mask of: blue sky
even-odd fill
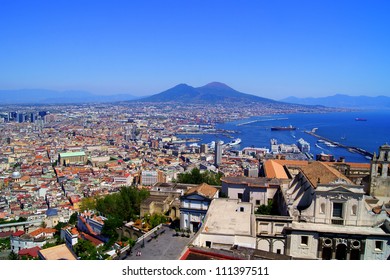
[[[0,0],[0,89],[41,88],[59,90],[85,90],[99,94],[111,94],[126,93],[137,95],[147,95],[157,93],[183,82],[196,87],[215,81],[223,82],[240,91],[274,99],[290,96],[307,97],[326,96],[338,93],[353,95],[390,95],[390,1],[296,0],[190,1],[177,0],[155,1],[126,1],[74,0],[38,1]]]

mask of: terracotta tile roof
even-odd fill
[[[13,232],[11,231],[7,231],[5,232],[0,232],[0,238],[6,238],[11,236]]]
[[[32,237],[35,237],[43,233],[46,235],[47,234],[53,234],[58,231],[56,229],[46,228],[39,228],[29,233]]]
[[[196,193],[209,198],[213,198],[215,194],[216,194],[218,190],[216,188],[209,185],[205,183],[204,183],[200,185],[192,188],[186,192],[186,195]]]
[[[284,166],[293,166],[300,167],[307,166],[309,163],[309,161],[301,160],[286,160],[276,159],[272,161],[274,161]]]
[[[15,237],[19,237],[24,234],[25,234],[25,232],[20,230],[18,231],[17,231],[11,235]]]
[[[265,174],[267,178],[273,178],[284,179],[288,179],[288,176],[285,171],[283,165],[274,160],[267,160],[264,165]]]
[[[37,246],[34,247],[25,249],[23,249],[19,250],[18,255],[21,256],[30,256],[34,258],[38,257],[38,251],[42,249],[41,248]]]
[[[97,234],[88,223],[85,218],[81,216],[80,219],[84,224],[89,232],[90,233],[94,235],[98,235]]]
[[[316,188],[318,184],[327,184],[338,180],[339,179],[343,180],[347,182],[347,184],[353,184],[353,182],[351,181],[344,175],[332,167],[322,162],[316,161],[312,162],[305,167],[301,168],[301,169],[303,173],[310,182],[313,187]]]
[[[347,165],[354,169],[368,169],[369,171],[371,164],[369,163],[363,163],[345,162],[346,163],[338,162],[323,162],[326,164],[331,166],[336,165]]]
[[[6,218],[8,214],[5,212],[0,212],[0,219],[2,219]]]
[[[103,244],[103,242],[96,238],[86,233],[82,232],[80,234],[80,237],[91,242],[92,242],[92,245],[93,243],[95,247],[96,247]]]
[[[78,229],[75,227],[70,230],[70,231],[72,235],[78,235],[79,233]]]

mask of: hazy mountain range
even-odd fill
[[[370,109],[390,109],[390,97],[382,96],[375,97],[363,96],[351,96],[339,94],[327,97],[311,98],[305,98],[289,97],[278,101],[271,99],[240,92],[220,82],[213,82],[200,87],[195,87],[185,84],[180,84],[162,92],[146,97],[139,97],[128,94],[104,95],[99,95],[84,91],[59,91],[40,89],[6,90],[0,90],[0,104],[59,104],[82,103],[93,103],[114,102],[127,101],[132,102],[136,101],[141,102],[169,102],[198,103],[216,104],[217,103],[238,103],[236,102],[249,103],[254,102],[276,106],[280,105],[297,104],[308,106],[320,106],[341,108]]]
[[[328,107],[344,108],[367,109],[390,109],[390,97],[384,96],[371,97],[367,96],[350,96],[341,94],[337,94],[332,96],[315,98],[311,97],[310,98],[306,98],[288,97],[279,101],[285,102],[306,105],[320,105]]]
[[[23,89],[21,90],[0,90],[0,104],[62,104],[79,103],[112,102],[122,101],[134,99],[139,97],[128,94],[120,94],[107,96],[97,95],[89,92],[83,91],[60,91],[40,89]]]

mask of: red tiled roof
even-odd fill
[[[20,230],[18,231],[17,231],[11,235],[15,237],[19,237],[24,234],[25,234],[25,232]]]
[[[38,229],[33,231],[29,234],[34,237],[39,235],[43,233],[48,234],[53,234],[58,231],[56,229],[46,228],[38,228]]]
[[[0,232],[0,238],[6,238],[11,236],[13,232],[11,231],[7,231],[5,232]]]
[[[18,255],[23,256],[30,256],[34,258],[38,257],[38,252],[41,248],[37,246],[36,246],[32,248],[23,249],[19,250]]]
[[[98,246],[102,244],[103,244],[103,242],[92,236],[86,233],[82,232],[81,231],[80,235],[82,238],[91,242],[95,245],[93,246]]]

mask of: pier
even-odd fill
[[[241,126],[253,123],[260,122],[270,121],[279,120],[286,120],[289,118],[273,118],[271,119],[263,119],[250,121],[242,123],[237,124],[236,126]]]
[[[367,157],[367,156],[371,158],[373,157],[373,154],[361,148],[350,146],[345,145],[326,138],[317,134],[312,130],[312,131],[306,131],[304,132],[319,139],[323,140],[332,144],[338,147],[344,148],[353,153],[357,153]]]

